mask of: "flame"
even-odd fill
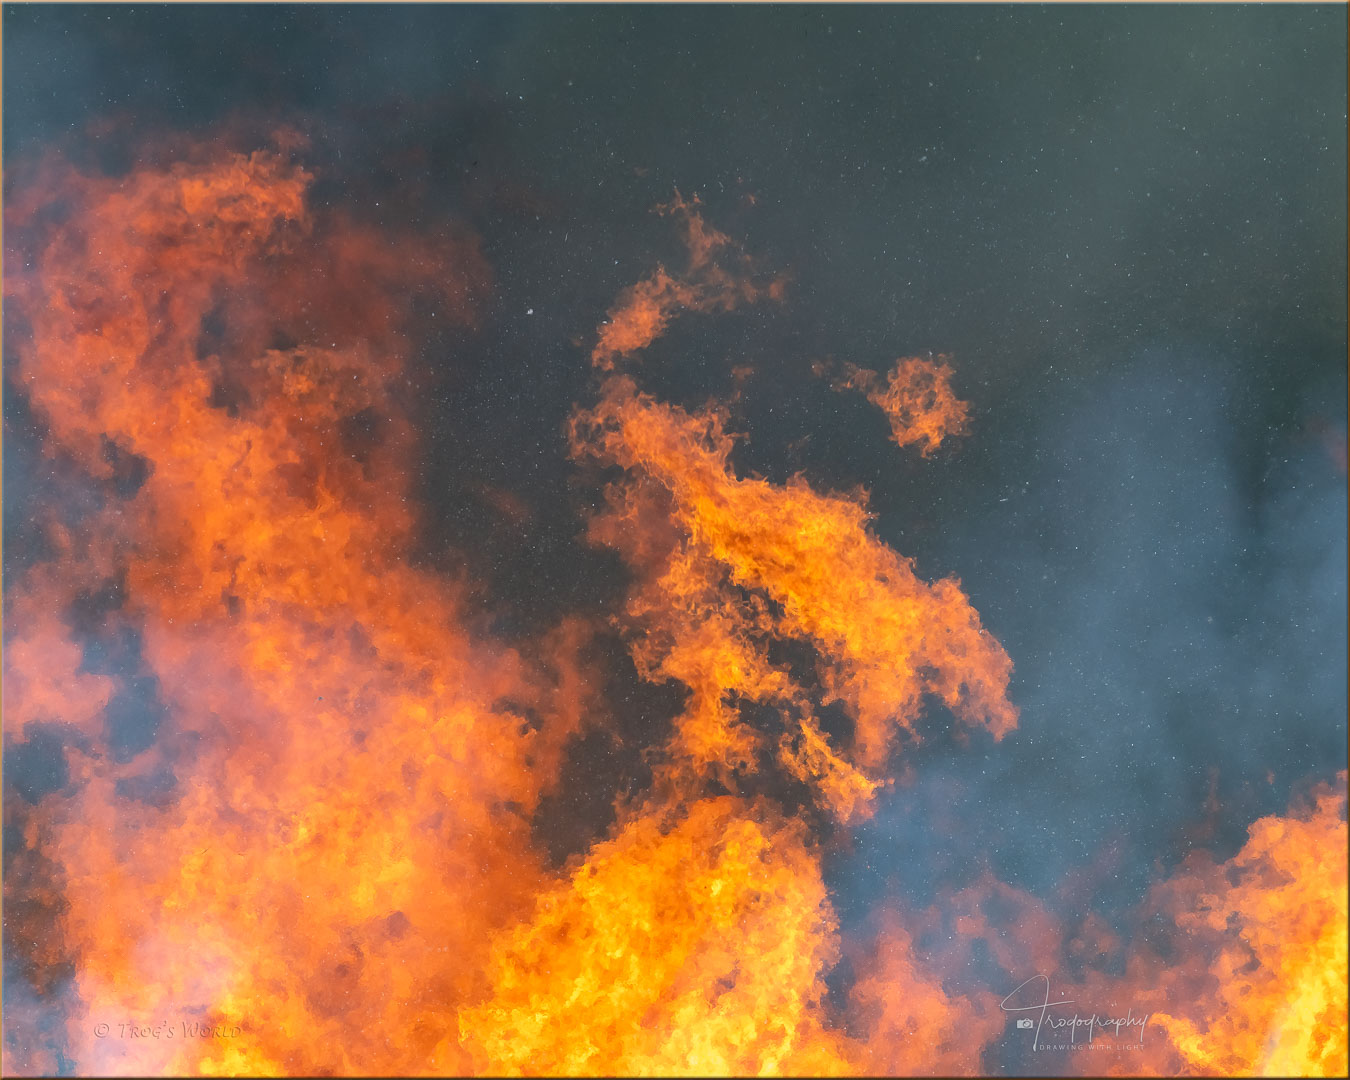
[[[597,396],[573,414],[571,454],[614,473],[587,538],[620,554],[632,581],[619,619],[639,676],[687,692],[665,744],[648,747],[651,789],[619,799],[611,831],[553,872],[531,837],[532,816],[557,783],[567,745],[602,708],[581,658],[592,628],[577,618],[516,649],[492,640],[468,590],[417,564],[410,345],[424,309],[471,326],[488,271],[471,235],[389,236],[310,204],[311,175],[288,157],[281,151],[237,155],[209,146],[170,166],[143,165],[114,180],[57,167],[10,205],[8,278],[17,381],[46,435],[44,449],[88,478],[94,495],[44,509],[47,550],[6,592],[5,695],[8,746],[54,730],[64,739],[65,783],[23,810],[7,792],[6,815],[24,834],[6,877],[6,925],[39,1006],[64,1009],[59,1053],[13,1061],[22,1071],[141,1075],[450,1074],[976,1074],[1007,1023],[994,993],[970,990],[926,923],[1008,971],[1057,954],[1082,964],[1121,945],[1091,921],[1071,936],[1040,902],[986,874],[921,918],[883,909],[874,936],[843,941],[821,864],[827,842],[870,814],[935,701],[963,728],[1006,736],[1019,719],[1007,696],[1011,664],[954,578],[927,583],[870,529],[866,497],[738,474],[724,405],[689,410],[656,400],[612,367],[655,341],[680,309],[710,311],[783,294],[682,196],[660,210],[680,220],[690,259],[679,276],[659,270],[621,296],[596,342]],[[1151,893],[1144,912],[1175,932],[1165,953],[1141,944],[1119,978],[1081,972],[1070,989],[1154,1010],[1160,1037],[1142,1059],[1153,1072],[1345,1073],[1345,775],[1288,816],[1258,820],[1244,849],[1225,865],[1197,857]],[[897,442],[929,453],[968,421],[945,364],[903,360],[888,379],[850,368],[849,382],[889,413]],[[511,492],[479,487],[476,495],[519,523],[532,509]],[[155,731],[131,744],[114,718],[131,710]],[[832,995],[826,982],[846,950],[856,983]],[[127,1024],[159,1035],[121,1037]]]
[[[488,932],[530,899],[543,872],[529,840],[529,814],[556,775],[564,741],[580,722],[584,696],[563,670],[581,629],[564,627],[546,663],[475,638],[462,591],[408,561],[415,522],[408,505],[412,431],[402,408],[407,327],[416,296],[463,323],[486,271],[472,237],[386,238],[345,218],[316,215],[305,203],[310,176],[275,153],[139,168],[120,180],[63,174],[47,195],[62,210],[13,219],[29,269],[6,283],[30,332],[18,346],[18,379],[57,449],[108,483],[101,509],[51,530],[52,557],[25,576],[8,608],[5,691],[10,737],[54,720],[83,732],[65,750],[71,782],[27,814],[24,841],[50,868],[51,881],[11,877],[9,902],[21,905],[57,890],[60,947],[75,969],[67,1053],[85,1072],[134,1074],[179,1073],[458,1072],[468,1064],[457,1048],[455,1009],[480,991]],[[152,748],[126,760],[102,729],[101,707],[136,680],[83,671],[90,649],[59,615],[113,580],[118,598],[94,618],[96,641],[137,640],[142,676],[169,717]],[[245,1032],[243,1038],[117,1038],[118,1024],[166,1022]],[[143,481],[129,498],[115,497],[111,459],[141,461]]]
[[[494,994],[479,1010],[461,1016],[461,1034],[481,1067],[510,1074],[839,1074],[892,1064],[902,1056],[864,1052],[857,1042],[830,1028],[822,1012],[823,980],[837,950],[834,916],[800,820],[788,820],[773,801],[711,795],[716,786],[742,788],[774,761],[815,793],[821,804],[844,822],[867,816],[897,732],[913,732],[924,694],[936,695],[964,721],[1002,735],[1016,723],[1006,695],[1010,664],[953,580],[925,586],[906,561],[868,533],[863,500],[820,495],[799,479],[781,487],[733,475],[724,414],[714,406],[695,415],[645,396],[627,377],[609,376],[594,407],[577,411],[572,428],[573,453],[626,471],[589,527],[592,541],[617,548],[637,577],[626,609],[637,671],[647,680],[681,682],[690,692],[648,796],[625,809],[612,839],[597,846],[537,904],[534,917],[497,936],[491,963]],[[814,648],[827,701],[814,702],[803,678],[771,651],[787,641]],[[854,738],[837,747],[819,724],[818,705],[839,701],[855,722]],[[923,1021],[950,1022],[946,998],[912,961],[904,968],[930,997]],[[747,704],[766,706],[777,721],[776,746],[742,714]],[[726,241],[691,225],[694,256]],[[871,1004],[895,966],[863,986],[860,1002]],[[876,1028],[890,1042],[898,1020],[885,1008]],[[600,354],[608,355],[619,318],[600,331]],[[660,319],[642,321],[641,345],[660,329]],[[979,1054],[952,1056],[969,1067]]]
[[[939,1076],[981,1075],[981,1052],[1004,1027],[1004,1018],[998,1008],[997,995],[987,994],[973,997],[947,992],[939,973],[925,963],[910,932],[894,912],[885,912],[875,940],[870,943],[851,997],[861,1028],[861,1072],[884,1076],[932,1075]]]
[[[1177,994],[1156,1018],[1191,1070],[1209,1075],[1342,1076],[1347,1073],[1347,869],[1346,774],[1342,772],[1337,789],[1326,784],[1315,792],[1310,805],[1283,817],[1264,817],[1250,826],[1248,843],[1229,862],[1217,865],[1201,857],[1158,892],[1157,906],[1174,911],[1177,926],[1190,937],[1193,953],[1174,969],[1200,968],[1213,989],[1200,1001]]]
[[[650,1075],[846,1074],[854,1070],[843,1038],[824,1029],[822,975],[835,958],[834,915],[802,826],[771,805],[728,798],[700,800],[667,813],[642,813],[594,850],[569,878],[541,896],[535,918],[498,938],[489,966],[497,994],[481,1009],[461,1016],[461,1032],[489,1074]]]
[[[757,284],[750,275],[751,262],[738,251],[726,235],[708,226],[697,208],[700,202],[697,195],[687,201],[677,190],[671,203],[656,206],[656,212],[676,217],[683,223],[688,260],[684,272],[674,276],[660,265],[651,276],[626,289],[600,330],[592,354],[592,363],[603,370],[613,369],[616,360],[644,349],[664,333],[674,314],[681,310],[706,311],[728,311],[740,304],[765,298],[782,299],[785,284],[781,278],[765,284]],[[725,269],[716,259],[726,253],[738,264],[736,273]]]
[[[1047,999],[1070,1002],[1051,1016],[1131,1017],[1145,1022],[1121,1038],[1102,1032],[1097,1037],[1130,1044],[1114,1056],[1074,1056],[1068,1069],[1124,1076],[1344,1076],[1347,1063],[1347,866],[1346,773],[1333,785],[1320,785],[1285,815],[1261,818],[1250,826],[1247,844],[1226,863],[1198,851],[1168,877],[1156,883],[1130,917],[1135,933],[1123,938],[1091,915],[1062,919],[1042,901],[985,873],[969,886],[943,896],[939,905],[902,925],[891,922],[879,940],[900,936],[902,948],[918,930],[937,943],[924,958],[930,978],[948,978],[959,988],[976,960],[975,944],[1004,972],[1003,990],[1012,991],[1029,976],[1045,975],[1051,988],[1018,997],[1011,1005],[1022,1008]],[[964,995],[965,1032],[988,1046],[1012,1021],[998,1009],[1000,996]],[[919,1012],[923,994],[910,991],[902,960],[900,974],[865,984],[875,1013]],[[931,1042],[943,1023],[930,1021],[925,1027]]]
[[[692,414],[642,395],[630,378],[616,376],[607,380],[598,405],[577,415],[573,433],[575,452],[623,467],[633,479],[610,487],[608,510],[592,526],[592,539],[615,546],[640,572],[641,584],[628,604],[628,616],[644,630],[634,655],[645,676],[679,680],[693,692],[679,725],[677,754],[696,771],[728,772],[747,767],[762,742],[738,717],[733,699],[781,706],[787,725],[778,753],[795,776],[818,784],[824,801],[845,822],[866,815],[898,736],[914,736],[925,694],[940,700],[961,722],[1003,736],[1016,725],[1016,711],[1006,698],[1011,663],[1002,648],[984,629],[956,580],[922,583],[909,562],[870,534],[863,498],[819,494],[798,477],[784,486],[733,475],[727,462],[733,445],[718,408]],[[853,722],[852,738],[838,747],[822,731],[806,688],[785,663],[771,661],[770,646],[786,640],[812,647],[824,704],[839,702]]]
[[[883,386],[879,373],[849,364],[844,368],[845,378],[835,388],[861,390],[870,402],[883,410],[891,425],[893,439],[899,447],[919,444],[922,456],[930,456],[946,437],[967,433],[970,406],[957,398],[950,384],[954,370],[944,360],[934,361],[917,358],[900,359]]]

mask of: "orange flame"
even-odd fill
[[[738,261],[746,273],[735,275],[718,264],[716,256],[735,250],[728,236],[708,226],[697,209],[698,196],[686,201],[677,190],[671,203],[656,207],[658,213],[678,216],[684,225],[688,262],[685,272],[675,277],[660,265],[652,276],[627,289],[601,329],[592,352],[592,363],[605,370],[613,369],[615,360],[644,349],[664,333],[674,314],[681,310],[706,311],[729,311],[742,302],[754,302],[763,297],[782,299],[784,284],[780,278],[766,285],[756,285],[749,275],[749,261],[741,254]]]
[[[900,448],[920,443],[920,454],[930,456],[946,437],[967,433],[969,405],[957,398],[949,382],[954,372],[947,362],[910,358],[899,360],[883,386],[879,373],[849,364],[845,368],[845,378],[835,388],[861,390],[870,402],[883,410],[891,425],[893,439]]]
[[[541,896],[534,919],[497,939],[489,967],[497,994],[479,1010],[461,1015],[461,1033],[487,1073],[575,1075],[656,1075],[841,1074],[853,1071],[843,1038],[824,1029],[822,974],[834,961],[834,918],[816,858],[808,848],[803,828],[770,805],[723,798],[697,801],[674,812],[641,814],[591,852],[570,878]]]
[[[1004,1027],[1004,1019],[998,1008],[997,995],[989,994],[976,998],[946,993],[940,975],[926,966],[913,942],[913,937],[894,913],[886,913],[876,940],[869,944],[867,958],[851,997],[861,1030],[861,1070],[870,1075],[893,1076],[926,1075],[943,1076],[980,1075],[982,1050]]]
[[[1285,816],[1261,818],[1250,827],[1248,841],[1233,858],[1221,864],[1202,851],[1191,856],[1171,877],[1155,885],[1132,917],[1138,931],[1126,942],[1089,914],[1075,930],[1055,917],[1040,901],[985,874],[971,886],[948,896],[920,921],[950,928],[965,949],[977,940],[1009,978],[1005,989],[1011,991],[1028,976],[1045,975],[1052,987],[1046,1000],[1070,1002],[1050,1014],[1144,1019],[1123,1041],[1099,1032],[1097,1037],[1130,1043],[1115,1056],[1079,1056],[1068,1068],[1113,1075],[1292,1076],[1344,1076],[1347,1064],[1347,866],[1346,773],[1335,786],[1321,785]],[[980,996],[965,1004],[972,1032],[984,1031],[984,1046],[1010,1027],[1013,1014],[1000,1016],[998,994],[992,1002]],[[916,1009],[899,978],[869,985],[874,1010]],[[929,957],[931,971],[955,971],[968,962],[960,947],[947,957]],[[1042,1000],[1035,992],[1010,1003],[1019,1008]],[[1114,962],[1122,962],[1124,974],[1110,973]]]
[[[563,628],[547,665],[474,638],[460,591],[406,560],[414,522],[407,503],[411,431],[400,404],[405,325],[430,279],[441,314],[466,322],[485,268],[470,237],[390,241],[345,219],[316,217],[305,204],[309,175],[273,154],[258,153],[99,180],[68,174],[47,195],[65,211],[10,222],[31,244],[30,272],[7,283],[32,334],[20,347],[18,376],[55,444],[97,477],[110,475],[109,447],[146,463],[141,487],[72,530],[53,529],[54,558],[26,576],[9,608],[5,695],[12,736],[45,719],[73,724],[93,737],[67,747],[72,788],[46,797],[27,817],[25,843],[51,861],[53,882],[9,879],[12,904],[59,889],[61,947],[76,969],[68,1055],[92,1073],[458,1072],[468,1064],[457,1048],[455,1010],[481,987],[487,933],[531,896],[541,877],[528,819],[587,703],[566,668],[581,628]],[[101,616],[102,628],[133,627],[173,728],[128,763],[104,744],[99,714],[119,680],[79,671],[81,647],[57,614],[110,577],[121,583],[122,607]],[[165,1022],[245,1033],[241,1038],[118,1038],[118,1025]]]
[[[781,705],[788,722],[778,748],[792,774],[818,784],[823,801],[844,821],[865,817],[898,734],[913,735],[925,694],[936,697],[967,725],[985,727],[999,738],[1016,726],[1016,711],[1005,698],[1012,665],[1000,645],[984,630],[956,580],[921,583],[910,563],[869,534],[861,499],[818,494],[799,478],[782,487],[732,475],[728,463],[732,441],[716,408],[694,415],[654,401],[623,376],[608,380],[598,405],[577,415],[574,449],[627,469],[636,479],[610,488],[610,509],[591,526],[593,539],[615,546],[643,574],[628,613],[645,632],[634,653],[644,675],[683,682],[694,693],[678,724],[677,755],[697,772],[747,768],[761,742],[737,717],[733,699]],[[770,644],[783,639],[813,646],[825,703],[839,702],[855,724],[848,746],[836,748],[820,728],[806,690],[784,664],[770,661]]]
[[[46,724],[64,724],[69,783],[24,813],[24,844],[6,877],[7,920],[27,943],[19,960],[41,994],[65,964],[75,972],[63,1046],[80,1071],[96,1074],[731,1074],[975,1073],[1006,1023],[994,994],[953,992],[905,919],[885,914],[876,941],[853,945],[858,979],[846,1002],[831,1001],[825,983],[842,947],[822,869],[820,815],[790,809],[800,792],[843,825],[866,817],[930,699],[997,739],[1016,727],[1008,659],[954,579],[929,584],[869,529],[865,500],[736,474],[725,411],[665,405],[613,374],[571,424],[572,454],[620,470],[588,537],[618,551],[634,577],[622,621],[639,675],[688,689],[667,745],[651,748],[653,789],[622,803],[609,836],[551,874],[531,838],[531,816],[557,779],[567,742],[599,708],[579,659],[589,628],[574,619],[518,651],[480,634],[466,591],[414,565],[407,341],[420,301],[469,324],[486,268],[471,237],[391,238],[308,206],[309,175],[279,154],[213,155],[107,180],[54,171],[49,188],[13,204],[9,225],[22,253],[5,287],[25,325],[16,374],[54,448],[104,483],[102,505],[48,521],[49,554],[6,595],[5,704],[10,745]],[[1136,997],[1161,1029],[1145,1060],[1152,1071],[1345,1073],[1346,831],[1343,777],[1289,817],[1261,819],[1230,863],[1194,858],[1148,902],[1178,933],[1167,957],[1141,947],[1121,978],[1082,976],[1081,996]],[[708,311],[782,292],[719,267],[732,245],[677,194],[690,260],[684,275],[657,274],[624,295],[592,353],[602,370],[657,338],[680,307]],[[1071,940],[1038,903],[987,875],[947,903],[954,932],[1009,969],[1066,948],[1080,960],[1115,944],[1094,924]],[[904,360],[883,390],[870,372],[849,377],[890,414],[897,441],[928,453],[967,422],[945,366]],[[146,751],[121,754],[107,731],[109,705],[140,679],[171,718]],[[143,675],[101,673],[86,646],[128,633]],[[516,521],[530,513],[509,491],[479,493]],[[992,924],[999,905],[1019,919],[1020,947]],[[119,1027],[166,1023],[173,1036],[120,1038]],[[35,1057],[5,1065],[49,1073],[60,1063]],[[118,469],[141,462],[134,484]]]
[[[1295,809],[1291,816],[1261,818],[1250,827],[1248,841],[1235,857],[1221,866],[1199,857],[1159,892],[1154,904],[1173,913],[1193,952],[1169,971],[1207,974],[1208,992],[1201,998],[1181,993],[1170,994],[1157,1019],[1189,1068],[1209,1075],[1344,1076],[1347,1071],[1347,924],[1350,919],[1347,897],[1346,773],[1341,773],[1338,787],[1323,786],[1314,793],[1310,806]]]
[[[638,576],[627,609],[638,673],[653,681],[676,680],[691,691],[646,798],[624,809],[613,839],[597,846],[537,904],[533,918],[496,937],[491,964],[494,994],[481,1008],[461,1016],[461,1035],[481,1067],[511,1074],[842,1074],[921,1056],[870,1053],[826,1022],[823,979],[837,950],[834,915],[800,821],[786,820],[773,800],[715,796],[716,787],[744,788],[769,764],[768,750],[841,821],[867,816],[897,732],[913,732],[924,693],[938,697],[964,721],[1004,735],[1017,721],[1006,695],[1010,664],[953,580],[925,586],[908,563],[868,533],[862,500],[820,495],[799,480],[782,487],[732,474],[724,415],[714,407],[694,415],[642,395],[629,377],[610,376],[595,407],[578,411],[572,428],[573,454],[626,470],[589,528],[592,541],[617,548]],[[814,648],[826,701],[814,702],[801,675],[771,653],[787,641]],[[855,735],[837,748],[818,722],[818,705],[837,700],[854,720]],[[952,1023],[942,990],[912,960],[903,970],[929,995],[923,1022]],[[742,713],[750,703],[769,707],[778,729],[773,745]],[[874,1027],[880,1040],[892,1040],[897,1019],[886,1009]],[[879,990],[868,982],[859,1001],[870,1003]],[[950,1057],[970,1067],[979,1051]]]

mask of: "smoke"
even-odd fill
[[[1243,476],[1231,378],[1221,363],[1199,364],[1173,352],[1143,359],[1126,371],[1094,380],[1042,431],[1030,458],[1037,465],[1006,498],[1023,508],[984,522],[1002,536],[1003,564],[1015,572],[1016,592],[998,606],[1016,620],[1016,599],[1035,589],[1042,618],[1004,631],[1023,645],[1016,696],[1029,718],[1023,757],[1007,761],[993,779],[1008,780],[1015,768],[1034,768],[1047,778],[1041,802],[1030,806],[1011,796],[1026,821],[1071,820],[1076,824],[1067,849],[1038,850],[1034,832],[1003,835],[1008,869],[1043,887],[1112,835],[1135,848],[1127,862],[1138,867],[1143,851],[1185,854],[1185,840],[1174,831],[1208,799],[1216,770],[1219,802],[1239,812],[1215,840],[1232,850],[1242,840],[1242,820],[1281,808],[1292,783],[1314,768],[1329,780],[1342,752],[1333,718],[1345,711],[1345,688],[1328,659],[1345,641],[1344,490],[1330,465],[1306,439],[1291,440],[1292,461],[1272,462],[1270,478],[1254,488]]]

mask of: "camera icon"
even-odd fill
[[[1034,1025],[1032,1020],[1028,1018],[1023,1018],[1016,1021],[1016,1028],[1021,1029],[1031,1029]]]

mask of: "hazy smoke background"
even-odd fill
[[[422,375],[424,559],[481,582],[499,634],[527,634],[567,611],[611,612],[625,585],[617,560],[578,539],[595,491],[566,458],[563,420],[587,391],[593,329],[620,289],[678,250],[669,225],[648,212],[676,187],[703,196],[709,219],[790,280],[788,303],[681,321],[646,355],[642,381],[660,396],[690,405],[731,391],[733,365],[754,369],[735,415],[749,436],[737,464],[778,481],[799,470],[821,486],[870,488],[878,534],[932,578],[954,573],[1013,660],[1021,729],[1002,744],[935,737],[914,757],[914,775],[828,864],[846,928],[889,894],[921,906],[987,868],[1059,908],[1118,916],[1194,845],[1231,855],[1256,817],[1285,808],[1293,785],[1346,767],[1346,12],[1344,6],[748,9],[8,6],[3,11],[6,195],[17,164],[55,146],[88,166],[119,173],[157,133],[290,123],[311,136],[316,201],[346,204],[363,220],[428,228],[457,217],[480,233],[494,277],[481,326],[426,342]],[[616,643],[608,699],[628,743],[595,734],[575,749],[563,791],[540,813],[540,836],[561,859],[604,829],[615,792],[643,782],[639,745],[673,713],[677,695],[639,683]],[[858,395],[834,393],[810,368],[825,358],[876,368],[927,351],[951,353],[957,392],[973,404],[972,433],[926,461],[889,443],[884,417]],[[5,571],[9,582],[35,554],[31,510],[58,497],[68,514],[113,492],[81,486],[36,452],[41,432],[12,381],[5,393]],[[65,784],[61,730],[52,727],[5,754],[6,783],[24,801]],[[111,705],[108,721],[132,754],[154,739],[158,720],[153,679]],[[87,660],[135,673],[136,642],[103,642]],[[11,821],[6,858],[22,843]]]

